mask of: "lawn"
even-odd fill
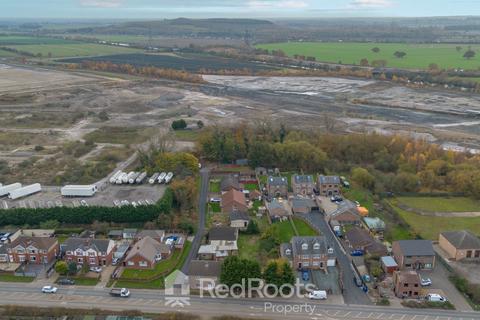
[[[318,234],[318,232],[312,228],[309,224],[307,224],[304,220],[297,218],[293,217],[293,222],[299,234],[299,236],[317,236]]]
[[[251,191],[256,190],[258,190],[258,185],[254,183],[246,183],[248,184],[244,184],[244,189],[247,190]]]
[[[208,205],[210,206],[210,210],[214,213],[219,213],[221,212],[221,208],[220,203],[216,202],[212,202]]]
[[[157,263],[154,269],[139,270],[131,269],[125,269],[121,277],[121,280],[134,279],[144,280],[153,278],[157,276],[164,275],[172,271],[177,268],[180,268],[183,264],[190,250],[191,246],[191,242],[186,241],[183,251],[181,250],[176,250],[170,258],[164,261]]]
[[[252,260],[258,260],[260,253],[260,235],[254,235],[240,234],[238,239],[239,257]]]
[[[398,197],[398,201],[412,208],[429,211],[435,212],[480,212],[480,201],[465,197],[454,197],[450,198],[438,197]]]
[[[75,281],[75,285],[86,286],[93,286],[97,285],[100,281],[100,279],[98,278],[79,277],[78,277],[73,277],[71,278]]]
[[[114,286],[117,288],[141,289],[164,289],[164,279],[165,278],[161,277],[157,279],[152,281],[144,282],[139,282],[122,280],[118,280],[115,284]]]
[[[211,179],[210,181],[209,190],[210,192],[215,193],[220,193],[220,187],[221,189],[220,181],[217,179]]]
[[[447,231],[451,231],[467,229],[480,236],[480,217],[467,218],[461,217],[456,218],[446,217],[441,217],[423,216],[400,209],[401,208],[394,207],[397,212],[411,228],[411,231],[419,235],[424,239],[437,240],[440,232]]]
[[[294,235],[295,237],[295,233],[290,221],[286,220],[281,222],[274,223],[275,229],[275,235],[277,239],[279,239],[281,243],[289,242]]]
[[[28,283],[33,282],[35,278],[33,277],[13,276],[15,275],[9,274],[0,274],[0,282],[19,282]]]
[[[7,47],[22,51],[28,52],[36,55],[40,53],[42,57],[47,58],[50,52],[52,58],[76,57],[91,56],[99,56],[117,54],[124,54],[141,52],[141,50],[137,49],[104,45],[78,42],[79,43],[50,44],[32,44],[10,45],[4,45]]]
[[[368,209],[370,214],[374,212],[374,203],[372,195],[369,191],[359,188],[356,187],[352,185],[350,189],[343,189],[344,196],[348,199],[352,201],[358,201],[362,207],[364,207]]]
[[[184,141],[191,141],[193,142],[197,140],[200,132],[199,130],[194,130],[187,129],[183,130],[175,130],[174,133],[175,137],[179,140]]]
[[[462,58],[469,45],[447,44],[416,44],[394,43],[360,43],[338,42],[288,42],[286,43],[258,44],[257,47],[270,50],[275,49],[282,49],[289,57],[297,54],[316,57],[316,61],[359,65],[361,59],[366,58],[370,62],[374,60],[387,60],[387,67],[395,67],[411,69],[427,69],[430,63],[435,63],[442,68],[459,68],[476,70],[480,62],[480,56],[478,55],[474,58],[469,60]],[[393,56],[395,51],[402,51],[406,53],[406,57],[400,59]],[[381,52],[375,53],[371,50],[377,46]],[[473,45],[472,49],[476,51],[480,48],[478,45]],[[457,51],[456,46],[461,46],[463,50]]]

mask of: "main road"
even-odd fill
[[[178,306],[174,308],[167,305],[167,301],[163,291],[145,290],[131,290],[132,294],[130,298],[116,298],[108,295],[109,288],[65,287],[60,287],[56,294],[44,294],[40,292],[40,286],[33,284],[9,283],[0,283],[0,305],[17,305],[35,307],[58,307],[88,309],[96,308],[105,310],[116,311],[137,310],[148,313],[182,312],[207,317],[226,315],[254,318],[276,319],[281,318],[295,320],[305,319],[314,320],[372,319],[385,320],[480,320],[480,313],[452,311],[448,310],[414,309],[388,307],[348,305],[333,305],[326,302],[319,302],[302,299],[289,300],[285,299],[247,299],[219,298],[192,296],[183,297],[184,307]]]

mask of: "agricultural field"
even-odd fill
[[[85,61],[101,61],[110,62],[116,64],[130,64],[136,66],[152,66],[160,68],[176,69],[191,72],[198,72],[202,70],[212,70],[216,71],[221,70],[246,69],[254,71],[269,70],[274,68],[260,64],[251,62],[243,62],[231,59],[222,58],[214,56],[197,54],[145,54],[137,53],[135,54],[109,55],[89,58],[81,58],[63,59],[59,62],[70,63],[79,63]]]
[[[296,54],[315,57],[317,61],[335,63],[359,65],[361,60],[365,58],[370,62],[377,60],[383,60],[387,61],[387,67],[391,67],[411,69],[427,69],[431,63],[435,63],[441,68],[461,68],[471,70],[477,70],[480,65],[480,46],[476,45],[472,46],[472,50],[477,51],[477,56],[469,60],[463,57],[465,51],[468,50],[468,45],[448,44],[414,44],[392,43],[358,43],[336,42],[325,43],[315,42],[287,42],[284,43],[260,44],[256,47],[271,50],[283,50],[288,56],[292,56]],[[393,54],[397,51],[406,52],[405,58],[396,58]],[[371,50],[377,46],[380,50],[377,54]],[[457,51],[457,46],[463,48]]]
[[[434,212],[480,212],[480,201],[465,197],[454,197],[450,198],[438,197],[433,198],[431,197],[397,197],[398,201],[403,204],[414,209],[416,209]]]

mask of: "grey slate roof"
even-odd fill
[[[399,240],[398,243],[403,255],[406,256],[434,256],[435,254],[434,249],[433,251],[432,241],[428,240]]]
[[[480,249],[480,239],[472,233],[463,229],[462,231],[456,231],[442,232],[441,235],[447,239],[455,248],[460,249]]]
[[[340,184],[340,178],[337,176],[328,176],[320,175],[318,179],[320,184]]]
[[[191,276],[214,277],[219,277],[221,272],[222,262],[222,261],[195,260],[194,260],[190,262],[189,271],[189,275]]]
[[[74,251],[79,248],[84,251],[92,249],[98,252],[107,252],[110,240],[99,239],[85,238],[68,238],[63,245],[65,251]]]
[[[295,183],[313,183],[313,177],[309,175],[295,175],[294,177]]]
[[[268,179],[268,184],[272,186],[280,186],[285,185],[283,186],[288,186],[288,183],[287,178],[283,177],[269,176]]]
[[[328,254],[328,250],[329,246],[327,244],[325,236],[310,236],[300,237],[296,236],[292,238],[291,242],[293,255],[303,255],[324,254]],[[302,249],[304,244],[307,244],[307,250]],[[316,243],[319,245],[315,248]]]
[[[239,190],[240,188],[239,179],[238,175],[229,175],[222,177],[220,185],[221,185],[221,190],[223,191],[227,191],[232,188]]]
[[[214,241],[218,240],[233,241],[237,240],[237,229],[232,227],[215,227],[210,229],[209,234],[209,241],[215,240]]]
[[[230,221],[239,220],[243,220],[250,221],[250,217],[249,216],[246,212],[240,211],[234,211],[230,213]]]
[[[137,239],[141,239],[148,236],[154,239],[158,238],[162,239],[165,235],[165,231],[163,230],[142,230],[134,237]]]
[[[283,243],[281,244],[280,245],[280,249],[281,257],[286,258],[289,260],[292,260],[293,258],[293,252],[292,245],[289,243]],[[290,250],[290,254],[288,256],[287,251],[288,250]]]
[[[296,197],[292,199],[292,209],[301,208],[305,208],[303,207],[310,208],[319,207],[313,199]]]

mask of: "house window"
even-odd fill
[[[476,250],[475,253],[475,258],[479,258],[480,256],[480,250]]]
[[[19,255],[19,260],[20,262],[24,262],[26,260],[25,256],[21,255],[20,257]]]
[[[90,258],[89,260],[90,264],[96,264],[96,259],[94,258]]]
[[[286,255],[291,255],[291,250],[290,249],[286,249],[285,252]]]
[[[128,261],[127,264],[129,266],[134,266],[134,262],[132,261]]]
[[[407,268],[409,268],[413,265],[409,264],[405,264],[406,269]]]
[[[303,265],[305,267],[309,267],[310,266],[309,262],[304,262]]]
[[[315,243],[313,247],[315,251],[316,250],[319,250],[320,248],[320,244],[319,243]]]
[[[314,261],[312,264],[312,266],[319,266],[319,262],[318,261]]]
[[[470,250],[468,250],[466,254],[467,259],[468,258],[471,258],[472,256],[472,251]]]
[[[418,287],[419,285],[418,284],[414,284],[414,287]]]
[[[308,250],[308,244],[307,243],[303,243],[302,246],[302,250]]]
[[[77,262],[79,263],[83,263],[83,258],[77,258]]]
[[[140,267],[147,267],[148,265],[146,261],[140,261],[139,264]]]
[[[36,252],[36,250],[34,249],[30,249],[29,252],[31,254],[35,254]]]
[[[30,261],[35,262],[36,260],[36,256],[30,256]]]
[[[426,263],[425,265],[424,263],[424,268],[428,269],[432,268],[432,264],[428,263]]]
[[[408,287],[409,286],[407,282],[406,284],[405,282],[404,287]]]
[[[328,254],[333,254],[334,253],[334,249],[332,248],[328,248]]]

